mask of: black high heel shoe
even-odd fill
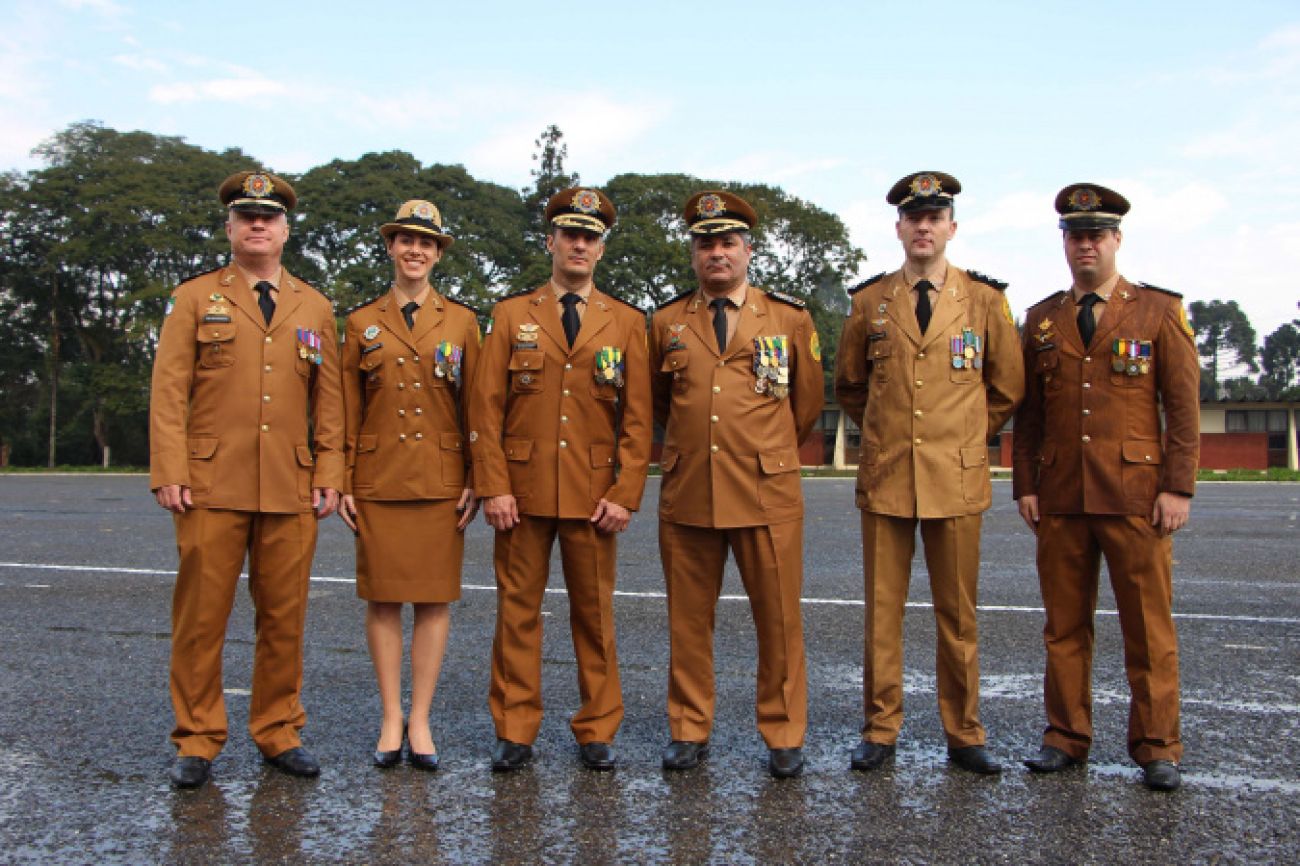
[[[436,750],[436,744],[434,753],[424,754],[417,753],[409,746],[409,740],[407,757],[408,761],[412,766],[425,771],[431,772],[438,771],[440,762],[438,754]]]
[[[402,740],[397,749],[385,751],[376,749],[373,755],[373,763],[376,768],[383,769],[390,769],[396,766],[401,760],[404,745],[406,741],[406,728],[404,724],[402,736]]]

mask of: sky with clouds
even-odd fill
[[[706,178],[775,184],[842,217],[869,258],[862,275],[898,267],[902,258],[884,194],[896,178],[920,169],[945,170],[963,181],[950,260],[1007,280],[1016,311],[1069,284],[1051,200],[1060,186],[1083,179],[1116,188],[1132,201],[1119,262],[1126,276],[1179,290],[1189,300],[1238,299],[1260,337],[1300,314],[1300,10],[1292,1],[1027,3],[713,2],[571,4],[506,2],[397,4],[262,2],[241,15],[231,3],[113,0],[0,0],[0,170],[37,168],[31,148],[72,122],[94,118],[113,128],[176,135],[211,150],[238,146],[276,170],[295,171],[373,151],[404,149],[424,162],[461,163],[477,177],[519,187],[527,184],[534,139],[547,124],[559,124],[569,145],[568,167],[592,185],[623,172],[683,172]]]

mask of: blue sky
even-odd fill
[[[884,194],[896,178],[921,168],[948,171],[964,183],[950,261],[1006,279],[1017,312],[1069,282],[1051,203],[1060,186],[1083,179],[1112,186],[1133,201],[1119,262],[1125,275],[1181,291],[1189,300],[1238,299],[1261,338],[1300,310],[1300,9],[1294,2],[878,3],[454,3],[386,4],[262,2],[239,15],[229,3],[110,0],[2,0],[0,36],[0,169],[33,169],[32,147],[70,122],[95,118],[114,128],[177,135],[211,150],[239,146],[274,169],[292,171],[373,151],[403,149],[425,162],[461,163],[477,177],[515,186],[527,184],[533,140],[548,123],[559,124],[569,144],[569,167],[593,185],[621,172],[683,172],[717,179],[773,183],[840,215],[869,257],[863,275],[896,268],[902,258]]]

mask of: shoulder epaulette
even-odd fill
[[[629,301],[611,294],[603,293],[609,299],[615,301],[632,309],[644,316],[644,310]]]
[[[854,295],[861,290],[882,280],[887,274],[883,271],[871,277],[846,290],[850,296]]]
[[[178,285],[198,279],[202,277],[220,270],[226,266],[222,265],[200,272],[191,275],[183,278],[179,281]]]
[[[457,298],[451,297],[447,295],[442,295],[443,298],[448,301],[454,303],[467,309],[477,317],[480,315],[478,310],[473,306],[466,302]]]
[[[967,270],[968,276],[972,279],[990,286],[1000,291],[1004,291],[1008,287],[1008,283],[996,279],[975,270]]]
[[[1050,302],[1058,300],[1063,295],[1067,292],[1059,290],[1033,304],[1029,309],[1031,311]]]
[[[358,311],[370,305],[375,303],[386,295],[386,291],[368,300],[365,300],[342,312],[340,315],[345,318]]]
[[[1142,289],[1155,291],[1180,299],[1184,296],[1179,293],[1168,289],[1149,284],[1144,282],[1138,282],[1133,284]]]
[[[766,291],[767,297],[797,308],[802,310],[807,306],[806,302],[798,298],[783,292],[777,291]]]
[[[661,310],[673,304],[686,299],[692,296],[696,293],[696,289],[690,289],[679,294],[655,306],[655,310]]]
[[[504,295],[494,301],[498,303],[499,302],[528,295],[536,291],[538,287],[533,287],[515,291]]]

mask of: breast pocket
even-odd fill
[[[368,389],[378,388],[382,386],[384,377],[384,359],[382,349],[376,349],[360,357],[358,367],[363,384]]]
[[[199,366],[205,368],[221,368],[231,366],[235,361],[235,344],[236,328],[233,322],[221,324],[203,324],[199,326],[196,337],[199,348]]]
[[[1057,350],[1053,349],[1039,352],[1035,360],[1034,373],[1040,381],[1045,391],[1057,390],[1061,385],[1059,374],[1059,354]]]
[[[540,350],[525,350],[512,352],[509,363],[511,393],[530,394],[542,392],[543,385],[544,353]]]
[[[660,372],[671,377],[673,393],[680,394],[686,393],[688,385],[687,374],[688,370],[689,356],[687,352],[682,350],[667,353],[663,360]]]

